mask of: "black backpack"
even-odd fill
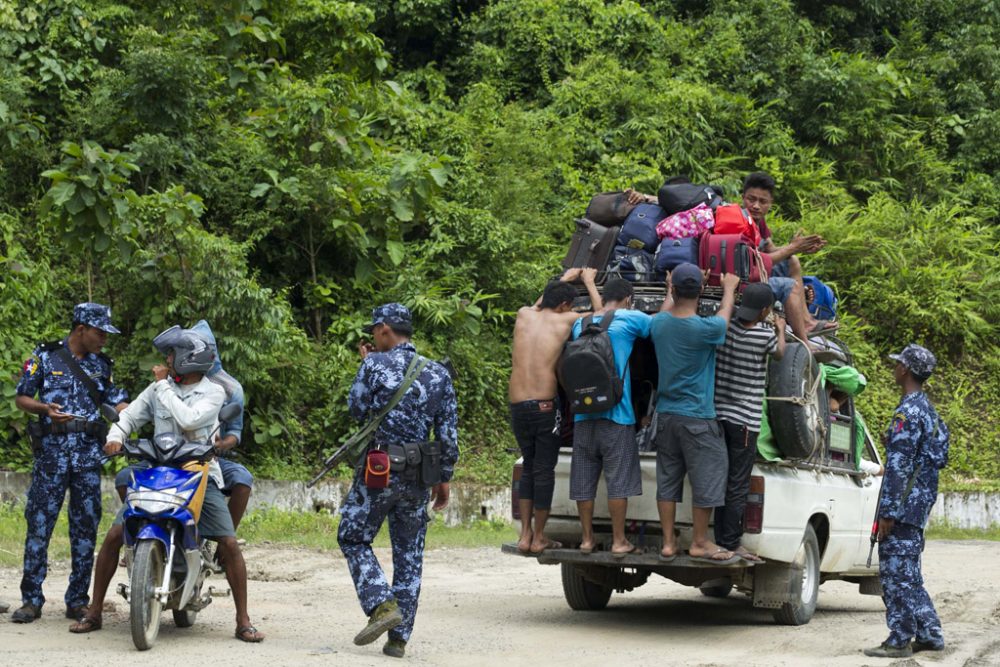
[[[721,187],[713,185],[699,185],[687,183],[663,184],[658,193],[658,203],[667,216],[683,211],[689,210],[703,203],[714,209],[723,202]]]
[[[570,403],[573,414],[583,414],[604,412],[611,409],[622,400],[624,387],[622,378],[617,373],[611,340],[607,332],[614,318],[614,311],[610,311],[595,325],[592,314],[583,319],[579,338],[566,342],[558,364],[557,375]]]

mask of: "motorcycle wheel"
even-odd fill
[[[138,650],[147,650],[152,647],[158,634],[162,604],[155,596],[154,590],[161,585],[164,571],[164,557],[162,544],[155,540],[144,540],[136,547],[130,583],[130,620],[132,640]]]

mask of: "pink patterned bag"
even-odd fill
[[[656,231],[660,239],[668,238],[679,239],[699,236],[705,231],[714,228],[714,217],[712,209],[707,204],[700,204],[692,209],[676,213],[662,220],[657,224]]]

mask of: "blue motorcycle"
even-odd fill
[[[129,601],[131,633],[134,644],[140,650],[150,649],[158,636],[161,610],[172,610],[175,626],[184,628],[192,626],[199,611],[210,604],[214,590],[202,594],[203,583],[213,572],[211,561],[204,554],[206,541],[199,536],[197,525],[208,477],[208,466],[215,453],[211,435],[206,442],[186,442],[181,434],[163,433],[150,440],[129,441],[123,444],[125,456],[151,464],[149,469],[135,469],[125,498],[124,523],[124,538],[129,576],[129,585],[120,584],[118,592]],[[218,417],[223,421],[234,416],[226,414],[227,408],[239,406],[225,406]]]

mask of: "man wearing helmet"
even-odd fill
[[[120,416],[119,422],[111,428],[104,450],[107,455],[117,454],[130,434],[150,422],[154,423],[156,434],[172,432],[182,434],[187,441],[206,441],[215,428],[219,411],[226,399],[226,391],[205,376],[213,366],[216,355],[206,338],[194,331],[172,327],[152,341],[159,352],[166,354],[166,365],[155,365],[152,370],[155,379]],[[198,526],[200,535],[217,541],[236,608],[236,637],[242,641],[259,642],[265,637],[251,623],[247,609],[247,584],[245,563],[235,537],[232,520],[221,491],[223,481],[218,463],[214,460],[209,468],[209,478]],[[85,616],[69,629],[76,634],[101,629],[103,601],[117,567],[119,552],[123,542],[122,515],[120,511],[99,552],[95,570],[93,598]]]

